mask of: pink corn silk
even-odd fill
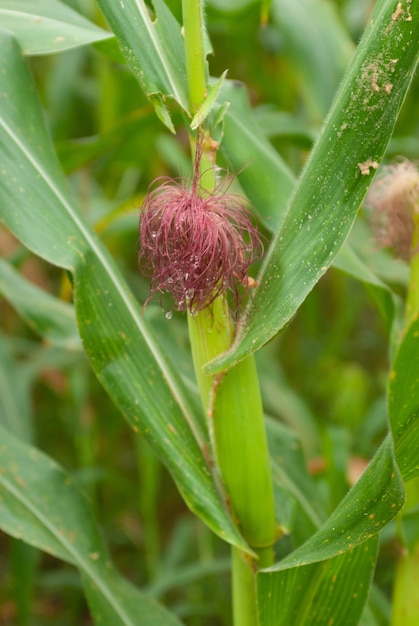
[[[190,190],[186,188],[185,182],[167,178],[146,196],[139,219],[140,244],[139,263],[142,273],[151,278],[149,301],[156,292],[168,292],[174,298],[174,308],[181,310],[189,309],[193,313],[205,308],[217,297],[229,291],[233,292],[238,305],[238,284],[248,285],[247,276],[250,265],[263,255],[263,246],[260,236],[250,219],[250,213],[239,196],[226,193],[211,194],[199,188],[196,177]]]

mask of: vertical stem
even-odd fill
[[[391,626],[416,626],[419,622],[419,604],[417,600],[416,591],[419,584],[419,544],[417,544],[412,553],[406,551],[400,559],[397,565],[395,583],[395,587],[393,593],[393,609]]]
[[[201,0],[182,0],[183,19],[188,87],[191,112],[194,113],[200,106],[205,96],[206,90],[205,63],[204,41],[203,18],[203,9]]]
[[[229,348],[233,337],[233,329],[228,308],[223,298],[217,298],[210,307],[200,312],[195,316],[188,315],[188,319],[189,333],[193,355],[196,376],[200,392],[202,404],[207,415],[210,410],[210,401],[213,387],[214,377],[204,374],[202,366]]]
[[[239,626],[257,626],[255,573],[258,568],[270,566],[273,561],[272,546],[276,537],[276,528],[271,468],[258,380],[253,355],[249,357],[220,376],[209,376],[203,373],[203,365],[230,346],[233,333],[232,325],[226,302],[220,297],[209,308],[199,312],[196,316],[188,316],[189,331],[196,375],[200,390],[202,402],[209,421],[209,428],[223,482],[227,490],[230,506],[244,537],[259,558],[255,560],[233,548],[233,593],[234,625]]]
[[[193,316],[188,314],[188,325],[195,370],[203,406],[207,416],[220,473],[228,495],[230,506],[244,537],[257,555],[256,561],[234,547],[232,565],[234,626],[258,626],[255,573],[259,566],[269,566],[273,560],[272,546],[276,536],[276,529],[272,477],[259,384],[253,355],[219,376],[209,376],[203,373],[203,365],[228,349],[232,342],[234,329],[227,303],[223,297],[219,297],[206,309]],[[206,85],[202,0],[182,0],[187,72],[190,104],[192,114],[198,109],[205,97]],[[199,139],[203,142],[202,148],[200,188],[212,192],[215,187],[215,153],[210,137],[206,135]]]
[[[243,593],[243,590],[249,589],[252,590],[255,586],[255,579],[252,561],[238,549],[232,548],[232,554],[233,608],[234,624],[238,626],[253,626],[258,623],[257,616],[256,593]]]
[[[232,511],[245,538],[258,557],[258,562],[233,548],[233,591],[234,625],[239,626],[257,626],[255,573],[258,568],[270,566],[273,560],[272,546],[276,536],[273,490],[269,456],[258,383],[253,355],[229,370],[220,378],[204,375],[203,365],[230,345],[232,328],[225,301],[220,297],[213,303],[212,307],[200,312],[194,317],[188,316],[189,330],[195,368],[204,408],[209,419],[209,426],[222,478],[227,490]]]
[[[419,582],[419,542],[416,538],[416,544],[405,547],[397,565],[393,593],[393,602],[391,626],[416,626],[419,622],[419,605],[415,591]],[[412,256],[410,262],[410,277],[406,302],[405,328],[407,329],[412,322],[419,314],[419,198],[412,202],[411,212],[414,225],[411,244]],[[405,513],[419,504],[419,479],[415,478],[406,484],[406,500],[404,508]]]
[[[416,590],[419,584],[419,543],[416,532],[414,536],[410,535],[407,545],[403,546],[403,551],[399,558],[397,565],[393,592],[392,615],[391,626],[417,626],[419,623],[419,606]],[[419,478],[417,477],[406,484],[406,498],[404,507],[405,515],[417,508],[419,500]]]

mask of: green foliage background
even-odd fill
[[[200,451],[209,440],[197,402],[185,320],[181,315],[165,318],[170,302],[150,303],[142,318],[141,308],[149,289],[137,270],[138,211],[150,183],[156,176],[187,176],[190,168],[188,138],[183,129],[174,137],[156,115],[181,130],[185,118],[180,106],[169,102],[170,119],[159,96],[151,104],[120,53],[94,0],[73,0],[65,3],[87,19],[67,17],[68,38],[56,40],[56,53],[43,49],[32,23],[18,41],[27,59],[13,56],[16,74],[0,78],[0,85],[19,84],[22,101],[30,97],[23,87],[27,61],[41,100],[42,112],[70,188],[46,149],[38,150],[38,164],[52,172],[65,212],[56,210],[55,239],[47,230],[56,201],[47,185],[42,193],[30,188],[34,210],[19,236],[25,244],[38,228],[37,245],[22,246],[5,227],[0,232],[1,353],[0,366],[0,462],[16,479],[2,494],[2,528],[15,538],[0,535],[0,620],[9,625],[129,624],[142,606],[140,624],[230,625],[229,550],[208,528],[238,544],[242,541],[223,510]],[[366,598],[357,587],[355,572],[373,576],[375,553],[379,555],[371,594],[360,623],[365,626],[389,625],[395,569],[402,544],[413,548],[417,539],[417,505],[362,544],[339,557],[333,547],[316,559],[306,543],[347,495],[350,486],[380,448],[374,462],[381,470],[375,499],[383,501],[380,513],[386,522],[393,514],[382,511],[402,504],[402,485],[393,461],[388,418],[396,443],[396,459],[414,504],[417,472],[413,460],[416,438],[417,388],[416,321],[412,326],[392,366],[398,375],[387,392],[390,364],[398,340],[409,267],[377,247],[362,209],[347,242],[333,263],[288,322],[285,329],[256,354],[266,415],[281,519],[285,533],[276,546],[285,596],[292,598],[294,566],[305,564],[303,585],[318,580],[319,598],[344,565],[355,586],[347,590],[348,611],[362,611]],[[260,213],[260,225],[268,240],[282,221],[283,208],[303,167],[375,3],[358,0],[331,2],[275,0],[268,25],[260,27],[261,4],[250,0],[207,1],[207,27],[214,54],[209,56],[209,73],[218,78],[227,67],[230,81],[222,86],[221,95],[232,104],[225,113],[220,164],[234,172],[244,168],[232,188],[245,191]],[[418,77],[414,77],[385,156],[419,159]],[[368,537],[364,517],[372,514],[367,496],[360,506],[348,497],[319,533],[341,542],[334,528],[345,528],[345,515],[359,506],[360,524],[352,528],[354,546]],[[31,148],[43,146],[42,119],[12,111],[11,118]],[[94,334],[119,297],[129,314],[113,319],[113,335],[103,339]],[[82,349],[72,305],[72,286],[78,290],[78,326],[102,384],[116,401],[117,409],[97,381]],[[141,398],[155,450],[135,435],[140,428],[133,406]],[[328,624],[330,614],[302,615],[290,602],[284,609],[305,624]],[[262,597],[278,594],[277,577],[261,574]],[[114,369],[107,368],[109,354],[119,355],[122,345],[132,369],[118,361]],[[170,417],[163,421],[153,405],[155,383],[159,401]],[[41,509],[38,498],[47,483],[56,485]],[[1,0],[0,27],[9,29],[5,14],[11,3]],[[166,5],[181,22],[181,2],[170,0]],[[38,452],[29,454],[23,445],[33,445],[60,464],[60,468]],[[260,171],[251,167],[255,153],[267,156]],[[270,625],[272,608],[261,601],[261,613]],[[10,146],[10,160],[18,170],[21,161]],[[139,342],[124,345],[126,328]],[[45,0],[38,5],[51,19],[51,5]],[[159,69],[162,82],[156,89],[172,89]],[[51,528],[38,523],[48,510]],[[27,536],[42,552],[19,541]],[[205,519],[207,526],[189,512],[189,507]],[[158,458],[169,459],[170,475]],[[74,272],[74,254],[83,259]],[[103,355],[96,349],[99,339],[104,342]],[[128,288],[116,281],[121,272]],[[119,415],[124,411],[134,431]],[[52,19],[51,32],[60,32]],[[360,597],[357,607],[349,600]]]

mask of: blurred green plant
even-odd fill
[[[418,86],[412,80],[419,56],[419,6],[411,0],[366,2],[210,0],[206,2],[153,0],[43,1],[0,0],[0,243],[1,345],[0,368],[0,506],[1,548],[11,566],[0,570],[0,620],[8,624],[186,624],[382,626],[416,625],[415,588],[404,581],[417,578],[418,383],[415,243],[410,266],[375,248],[364,216],[357,211],[383,159],[402,153],[411,158],[419,157],[419,128],[415,108]],[[220,165],[235,175],[230,185],[250,201],[267,249],[245,307],[234,321],[223,296],[197,315],[161,312],[172,305],[165,299],[142,310],[149,287],[136,268],[138,210],[153,179],[162,175],[190,177],[198,127],[205,137],[201,159],[201,193],[217,190]],[[232,569],[232,617],[227,577]],[[226,547],[232,546],[231,566]]]

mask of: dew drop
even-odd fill
[[[193,288],[186,290],[185,296],[187,300],[191,300],[193,298],[194,294],[194,290]]]
[[[166,319],[171,319],[173,314],[172,311],[167,311],[165,315]]]
[[[168,277],[166,282],[168,283],[166,284],[171,284],[173,283],[173,279],[172,277]]]

